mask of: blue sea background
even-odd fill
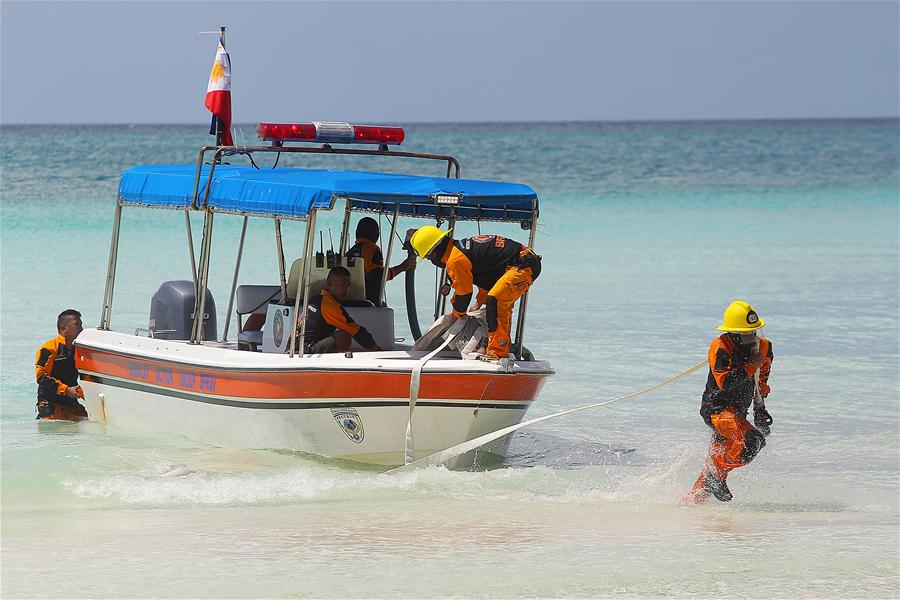
[[[0,388],[2,468],[2,597],[696,597],[897,598],[900,585],[900,121],[885,119],[705,122],[452,124],[408,124],[404,149],[456,155],[464,177],[529,183],[541,198],[541,217],[535,249],[544,256],[543,271],[530,296],[525,344],[557,370],[528,416],[533,417],[611,398],[663,380],[703,360],[725,305],[735,298],[748,299],[766,320],[775,355],[768,406],[775,420],[767,447],[755,461],[729,478],[735,501],[695,507],[677,505],[702,463],[709,434],[697,412],[706,374],[695,374],[648,396],[540,424],[515,435],[508,460],[487,470],[451,471],[441,468],[395,477],[288,452],[218,448],[176,436],[140,434],[93,424],[35,422],[33,360],[38,345],[54,335],[55,316],[66,307],[81,309],[87,328],[99,322],[118,176],[134,164],[191,163],[209,139],[203,126],[3,126],[2,133]],[[150,297],[164,279],[190,278],[183,216],[172,211],[125,209],[112,323],[115,330],[147,327]],[[222,332],[241,220],[218,216],[211,280]],[[252,222],[240,283],[278,282],[272,222]],[[315,159],[287,163],[441,173],[440,165]],[[398,335],[406,335],[402,284],[394,283],[387,296],[398,312]],[[287,258],[298,255],[304,225],[285,223]],[[525,241],[528,232],[487,222],[480,229]],[[433,267],[421,265],[416,277],[423,294],[434,281]],[[240,126],[236,143],[254,143],[253,126]],[[322,222],[338,233],[342,206]],[[462,224],[459,235],[475,234],[475,224]],[[418,310],[424,324],[429,302],[422,300]]]

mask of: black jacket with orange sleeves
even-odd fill
[[[38,386],[37,396],[38,400],[45,400],[49,402],[70,406],[78,406],[78,401],[65,395],[66,390],[72,386],[77,386],[79,374],[76,367],[75,360],[74,346],[66,346],[65,336],[60,335],[43,344],[36,353],[35,375]]]
[[[726,333],[713,340],[708,353],[710,368],[706,387],[701,402],[701,415],[709,425],[709,415],[719,413],[730,407],[742,415],[746,415],[754,399],[755,394],[754,375],[759,370],[759,387],[761,396],[765,398],[769,393],[768,381],[773,358],[772,343],[767,339],[759,335],[758,344],[747,347],[737,346],[730,334]]]
[[[362,346],[367,349],[373,349],[377,346],[375,340],[366,329],[355,322],[335,298],[326,290],[322,290],[321,294],[310,300],[308,305],[306,314],[305,345],[310,345],[334,335],[335,329],[340,329],[346,332],[351,336]]]
[[[474,285],[487,293],[503,275],[507,268],[511,266],[531,267],[535,279],[540,271],[540,258],[521,243],[497,235],[480,235],[454,241],[448,248],[446,259],[447,273],[453,283],[454,295],[451,301],[455,312],[458,316],[466,311],[470,303]]]

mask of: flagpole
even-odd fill
[[[216,124],[216,146],[222,146],[223,140],[223,134],[221,120],[217,119]],[[220,36],[220,40],[224,48],[224,40],[226,28],[225,26],[220,26],[219,34]]]

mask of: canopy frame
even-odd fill
[[[352,212],[391,214],[391,230],[385,263],[385,276],[390,259],[399,216],[433,219],[439,228],[445,221],[450,228],[459,220],[475,220],[480,225],[481,221],[519,222],[522,227],[530,230],[529,247],[534,248],[538,210],[536,197],[531,200],[530,219],[511,218],[505,205],[501,217],[484,217],[481,206],[470,207],[467,215],[458,214],[455,206],[432,205],[437,207],[432,214],[416,214],[417,203],[412,203],[412,214],[400,213],[400,202],[381,202],[370,199],[359,200],[343,195],[333,195],[329,206],[312,206],[305,216],[259,213],[225,209],[208,205],[214,172],[224,157],[246,155],[257,169],[252,159],[253,152],[312,154],[380,156],[390,156],[447,162],[446,178],[460,179],[460,162],[454,156],[389,150],[383,143],[377,150],[333,147],[329,143],[318,147],[285,146],[279,141],[269,146],[203,146],[199,151],[190,204],[182,206],[160,206],[124,200],[121,195],[117,195],[107,276],[100,325],[101,330],[110,328],[122,211],[124,205],[184,210],[195,291],[195,303],[190,343],[202,343],[202,326],[206,292],[209,281],[209,266],[212,249],[213,217],[215,213],[237,214],[244,217],[233,277],[223,342],[227,339],[227,330],[243,252],[248,217],[274,218],[279,266],[279,278],[283,299],[286,294],[285,270],[280,224],[283,219],[306,221],[303,249],[306,259],[295,294],[295,318],[305,313],[309,298],[309,266],[314,248],[314,232],[317,210],[332,210],[337,200],[345,200],[344,216],[340,242],[340,253],[344,253],[349,245],[349,225]],[[528,293],[519,301],[519,311],[512,350],[520,359],[524,358],[523,341]],[[195,260],[189,214],[192,210],[204,213],[203,233],[199,260]],[[437,280],[436,312],[443,312],[447,300],[438,293],[446,276],[442,269]],[[290,355],[294,356],[297,333],[302,338],[305,331],[304,322],[300,331],[292,327]],[[201,189],[204,161],[212,151],[205,189]],[[382,280],[382,301],[385,297],[386,275]],[[301,357],[305,354],[301,348],[298,353]]]

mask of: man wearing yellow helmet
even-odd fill
[[[765,438],[770,432],[772,418],[765,408],[764,401],[770,391],[768,382],[773,356],[771,342],[756,332],[766,324],[750,304],[737,299],[729,305],[724,314],[723,323],[716,329],[725,332],[711,343],[708,355],[710,369],[706,388],[701,401],[701,416],[713,432],[706,463],[688,497],[689,502],[703,503],[711,494],[721,501],[731,501],[732,495],[726,483],[726,477],[731,470],[749,463],[765,445]],[[747,421],[747,413],[752,404],[754,408],[754,426]]]
[[[427,259],[440,269],[445,265],[455,293],[451,300],[454,317],[466,315],[476,285],[480,291],[476,300],[486,303],[486,318],[489,331],[489,339],[485,358],[494,360],[509,357],[511,317],[515,301],[526,292],[541,272],[541,257],[525,246],[515,241],[497,235],[481,235],[454,241],[449,233],[429,225],[418,228],[409,240],[421,260]]]

